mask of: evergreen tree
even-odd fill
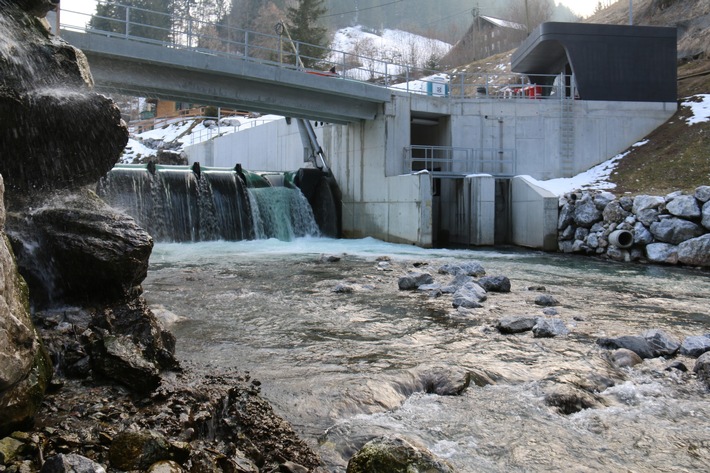
[[[173,1],[155,0],[124,0],[121,5],[109,3],[98,4],[96,12],[89,22],[89,27],[98,30],[167,42],[171,40],[172,32],[172,25]]]
[[[303,43],[309,43],[300,45],[299,54],[305,67],[309,68],[313,68],[317,66],[318,62],[324,58],[327,52],[326,48],[329,43],[327,28],[319,25],[319,18],[327,11],[323,4],[324,0],[298,0],[296,7],[289,7],[287,10],[287,18],[289,31],[292,39]]]

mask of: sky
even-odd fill
[[[80,23],[86,23],[95,10],[96,0],[60,0],[62,23],[75,24]],[[565,5],[578,15],[585,17],[592,14],[599,0],[556,0],[556,3]],[[82,14],[72,13],[78,12]]]

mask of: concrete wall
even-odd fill
[[[431,176],[427,174],[411,175],[404,157],[404,147],[430,140],[431,144],[494,151],[491,156],[496,157],[500,148],[516,150],[503,158],[515,158],[515,174],[525,174],[540,180],[577,174],[619,153],[663,123],[675,112],[676,103],[620,103],[572,101],[569,111],[563,112],[560,100],[510,100],[488,99],[453,100],[413,95],[394,95],[375,119],[348,125],[317,126],[316,132],[343,195],[343,232],[348,237],[372,236],[387,241],[430,246],[436,242],[436,233],[443,230],[458,241],[476,245],[490,244],[489,230],[494,227],[495,217],[490,217],[490,207],[495,208],[495,189],[483,178],[472,179],[466,184],[443,185],[441,196],[433,197]],[[208,166],[232,167],[237,163],[252,171],[275,171],[294,170],[303,166],[303,147],[296,123],[280,120],[272,124],[264,125],[187,148],[190,163],[197,161]],[[548,219],[553,206],[550,198],[520,177],[513,187],[512,241],[523,246],[554,249],[548,243]],[[563,116],[574,123],[568,131],[574,135],[571,167],[562,172],[560,137]],[[430,129],[412,126],[412,117],[440,119],[440,124]],[[505,167],[499,164],[483,169],[477,168],[472,164],[470,170],[461,170],[468,174],[501,172]]]
[[[558,196],[534,184],[529,176],[516,176],[511,183],[511,198],[512,242],[516,245],[552,251],[557,251]]]

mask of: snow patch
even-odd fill
[[[710,94],[699,94],[687,98],[684,102],[681,103],[682,106],[690,108],[692,116],[686,119],[687,124],[691,125],[710,121]],[[692,100],[690,99],[701,99],[699,100]]]

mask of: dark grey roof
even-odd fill
[[[558,74],[565,71],[574,73],[580,99],[588,100],[672,102],[677,100],[676,29],[663,27],[548,22],[538,26],[511,57],[511,71],[527,74],[536,83],[551,83],[550,79],[540,77],[545,74]]]

